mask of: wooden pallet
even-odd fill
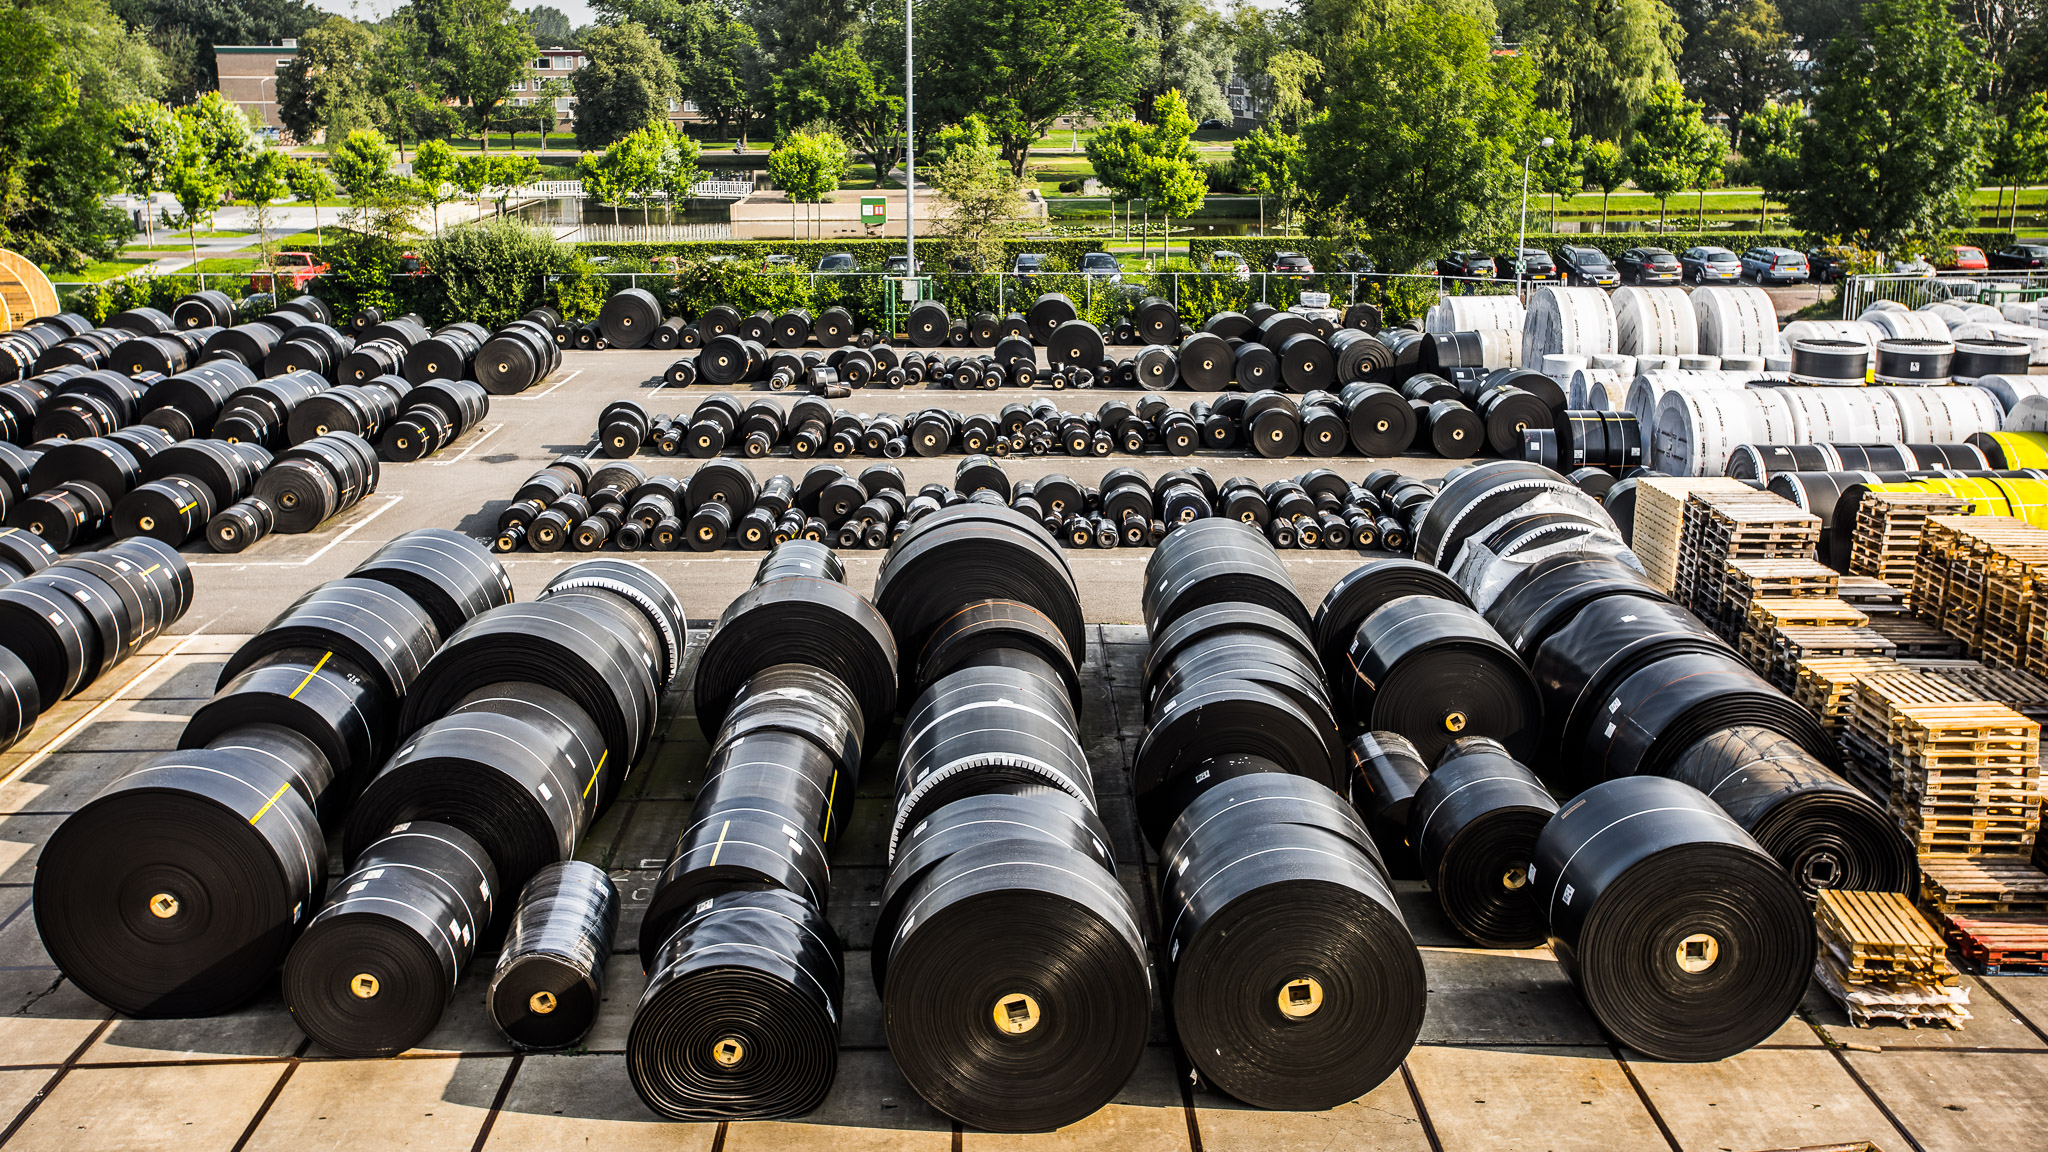
[[[1884,613],[1902,612],[1906,609],[1910,580],[1902,582],[1889,582],[1872,577],[1849,574],[1841,576],[1836,589],[1837,597],[1874,616]]]
[[[1876,577],[1885,581],[1910,583],[1926,524],[1931,516],[1961,513],[1971,507],[1968,501],[1947,494],[1908,492],[1887,493],[1869,492],[1859,503],[1848,565],[1851,573]]]
[[[1844,657],[1811,657],[1803,659],[1794,666],[1791,694],[1796,701],[1815,714],[1829,731],[1839,739],[1846,724],[1857,682],[1864,677],[1884,672],[1901,670],[1905,667],[1895,659],[1881,656],[1848,656]]]
[[[2048,722],[2048,680],[2034,673],[2013,669],[1991,669],[1974,660],[1928,661],[1922,658],[1901,656],[1900,661],[1931,676],[1945,680],[1978,699],[1995,700],[2037,722]]]
[[[1920,859],[1921,899],[1939,913],[1994,914],[2030,913],[2048,915],[2048,874],[2030,861],[1995,858],[1965,859],[1946,857]]]
[[[1933,659],[1953,659],[1965,657],[1966,649],[1960,640],[1923,621],[1905,614],[1869,616],[1869,626],[1895,644],[1898,660]]]
[[[1975,971],[1986,975],[2048,973],[2048,918],[2040,914],[1987,914],[1978,916],[1946,915],[1942,917],[1944,933],[1951,945]]]
[[[1645,572],[1657,586],[1668,592],[1675,588],[1679,545],[1686,497],[1693,492],[1739,493],[1756,491],[1742,481],[1724,477],[1647,477],[1638,481],[1636,492],[1636,513],[1631,548],[1643,563]]]
[[[1893,892],[1866,892],[1822,889],[1815,904],[1816,925],[1822,940],[1839,953],[1851,978],[1893,980],[1914,975],[1937,974],[1943,965],[1944,941],[1904,894]]]

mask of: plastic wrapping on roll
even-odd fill
[[[1533,661],[1542,643],[1558,629],[1568,625],[1585,605],[1609,595],[1632,595],[1663,599],[1663,594],[1639,569],[1601,552],[1575,551],[1548,556],[1523,569],[1494,596],[1485,617],[1525,662]]]
[[[653,1111],[674,1119],[717,1120],[762,1119],[799,1115],[816,1107],[825,1098],[835,1076],[843,984],[841,944],[822,914],[808,902],[784,892],[732,892],[707,899],[661,948],[633,1018],[627,1044],[627,1069],[636,1091]]]
[[[1344,656],[1359,624],[1388,601],[1408,595],[1429,595],[1465,604],[1465,593],[1437,568],[1409,558],[1375,558],[1340,578],[1318,606],[1314,618],[1314,637],[1326,671],[1335,678],[1343,667]]]
[[[1352,739],[1349,749],[1353,770],[1351,799],[1373,836],[1382,860],[1395,878],[1421,879],[1416,856],[1408,837],[1409,818],[1415,794],[1430,771],[1411,742],[1397,732],[1368,731]]]
[[[564,1048],[583,1038],[594,1023],[603,998],[604,974],[619,916],[618,892],[604,869],[580,860],[546,865],[522,889],[485,998],[493,1024],[518,1047],[537,1049]]]
[[[219,1014],[246,1002],[269,983],[320,896],[326,880],[327,846],[312,804],[277,763],[248,751],[200,749],[165,753],[115,780],[58,826],[43,849],[35,874],[34,907],[38,936],[64,974],[98,1001],[134,1017],[181,1017]]]
[[[477,841],[447,825],[421,821],[395,828],[368,848],[336,887],[336,895],[313,917],[285,960],[283,996],[295,1022],[314,1040],[339,1055],[354,1057],[392,1056],[418,1043],[438,1022],[491,917],[499,887],[492,861]]]
[[[405,593],[432,617],[441,636],[450,635],[483,611],[511,602],[513,593],[511,581],[496,558],[476,539],[453,531],[429,528],[412,531],[387,543],[349,572],[351,577],[385,582]]]
[[[1045,1131],[1076,1122],[1110,1101],[1125,1084],[1145,1051],[1151,993],[1144,941],[1128,896],[1112,875],[1069,847],[1034,840],[994,839],[954,853],[917,879],[904,895],[901,928],[892,940],[875,944],[889,951],[883,1001],[887,1044],[910,1086],[939,1111],[974,1127],[1003,1132]]]
[[[1238,1099],[1264,1108],[1324,1110],[1364,1095],[1398,1068],[1420,1031],[1428,988],[1420,958],[1383,869],[1356,817],[1337,795],[1294,776],[1258,773],[1204,793],[1180,817],[1161,848],[1162,914],[1172,965],[1171,1008],[1183,1049],[1205,1077]]]
[[[1635,774],[1662,774],[1666,766],[1707,734],[1739,725],[1763,727],[1788,736],[1829,767],[1841,762],[1834,742],[1809,711],[1777,690],[1729,654],[1694,652],[1661,659],[1640,668],[1594,701],[1595,709],[1582,753],[1563,757],[1593,781]]]
[[[1523,662],[1477,612],[1461,603],[1425,596],[1410,596],[1390,601],[1365,620],[1351,641],[1346,660],[1348,674],[1334,690],[1353,726],[1398,732],[1412,741],[1425,760],[1437,758],[1453,739],[1468,735],[1486,735],[1502,741],[1518,759],[1534,756],[1542,725],[1544,706]]]
[[[1547,936],[1543,915],[1529,883],[1528,868],[1537,838],[1558,806],[1533,773],[1497,742],[1481,736],[1453,741],[1434,771],[1420,785],[1410,808],[1408,837],[1419,857],[1423,872],[1447,917],[1459,931],[1484,948],[1532,948],[1541,945]]]
[[[1538,841],[1530,875],[1549,924],[1552,949],[1604,1030],[1620,1042],[1657,1059],[1710,1062],[1739,1053],[1766,1039],[1792,1015],[1809,983],[1817,944],[1806,902],[1774,859],[1729,816],[1696,790],[1675,781],[1650,776],[1603,783],[1572,800],[1548,823]]]
[[[1708,734],[1663,768],[1662,775],[1696,788],[1721,807],[1771,854],[1810,898],[1821,889],[1911,892],[1916,871],[1913,847],[1885,808],[1826,768],[1795,741],[1768,729],[1740,726]]]

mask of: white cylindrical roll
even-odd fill
[[[2023,396],[2005,415],[2002,430],[2012,432],[2048,432],[2048,395],[2036,395]]]
[[[1975,322],[1964,310],[1952,303],[1946,302],[1932,302],[1921,307],[1920,311],[1939,317],[1951,332],[1967,324]]]
[[[1788,353],[1778,353],[1763,357],[1763,368],[1764,372],[1783,374],[1790,372],[1791,358]]]
[[[1621,407],[1635,415],[1646,441],[1652,434],[1661,400],[1674,387],[1737,389],[1747,388],[1748,378],[1745,374],[1707,371],[1661,370],[1639,373],[1629,384]]]
[[[1876,387],[1863,390],[1860,394],[1875,394],[1890,398],[1899,414],[1903,430],[1895,439],[1910,443],[1963,443],[1974,434],[2001,431],[2002,409],[1995,397],[1984,389],[1967,386],[1941,387]],[[1829,438],[1841,442],[1850,442],[1842,438]]]
[[[1596,354],[1588,358],[1588,366],[1592,368],[1611,370],[1631,379],[1637,370],[1636,356],[1616,354]]]
[[[1677,356],[1678,367],[1682,371],[1698,372],[1705,371],[1717,371],[1721,369],[1720,357],[1714,355],[1698,354]]]
[[[2029,361],[2031,365],[2048,364],[2048,327],[2032,327],[2001,322],[1985,325],[1986,336],[1992,339],[2013,340],[2028,344],[2030,348]]]
[[[1534,293],[1524,317],[1522,358],[1524,365],[1541,365],[1545,355],[1609,353],[1616,351],[1616,323],[1612,306],[1606,293],[1598,288],[1553,286],[1545,285]]]
[[[1740,286],[1703,286],[1694,290],[1691,300],[1698,326],[1698,352],[1711,355],[1745,355],[1762,356],[1776,348],[1779,338],[1775,307],[1768,293],[1759,288]]]
[[[1502,368],[1519,366],[1520,332],[1503,328],[1488,328],[1475,330],[1479,340],[1483,367],[1490,371]]]
[[[1994,374],[1978,377],[1975,386],[1992,394],[1998,401],[2002,409],[2009,414],[2027,397],[2048,397],[2048,376],[2027,376]]]
[[[2000,306],[1999,311],[2003,320],[2014,324],[2033,325],[2037,314],[2037,305],[2031,301],[2024,303],[2005,303]]]
[[[1522,302],[1515,295],[1448,296],[1427,311],[1425,318],[1425,332],[1451,332],[1493,329],[1521,330],[1524,312]]]
[[[1765,357],[1748,355],[1724,355],[1721,359],[1720,369],[1728,371],[1759,372],[1765,371]]]
[[[1798,320],[1785,325],[1780,334],[1780,342],[1788,350],[1797,339],[1810,339],[1841,340],[1859,342],[1872,349],[1883,334],[1879,329],[1862,320]]]
[[[1573,376],[1588,366],[1587,358],[1582,355],[1556,354],[1547,354],[1540,361],[1540,372],[1554,380],[1562,387],[1568,389]]]
[[[1592,410],[1605,411],[1622,411],[1626,409],[1627,396],[1633,381],[1632,377],[1618,376],[1613,379],[1592,381],[1588,387],[1589,406]]]
[[[1788,443],[1845,444],[1891,443],[1901,440],[1902,425],[1897,406],[1873,389],[1850,389],[1791,386],[1771,390],[1779,395],[1787,405],[1795,420],[1794,437]]]
[[[1636,357],[1635,374],[1659,371],[1673,371],[1678,369],[1677,357],[1673,355],[1651,355],[1647,354]]]
[[[1573,373],[1568,389],[1569,405],[1574,410],[1610,410],[1613,406],[1609,397],[1616,395],[1624,395],[1629,379],[1614,369],[1600,368],[1586,368]]]
[[[1699,352],[1697,320],[1684,288],[1649,286],[1623,286],[1615,290],[1612,299],[1616,320],[1616,347],[1619,352],[1630,355],[1654,354],[1674,356]]]
[[[1894,339],[1914,339],[1951,340],[1950,328],[1937,316],[1928,312],[1909,311],[1902,308],[1883,309],[1874,306],[1858,319],[1878,329],[1881,338]],[[1878,303],[1894,303],[1887,300]]]
[[[1651,438],[1654,468],[1675,476],[1723,476],[1730,456],[1740,444],[1785,442],[1772,437],[1790,429],[1784,406],[1768,389],[1679,386],[1669,389],[1658,403],[1656,429]]]
[[[1870,302],[1866,307],[1866,315],[1873,311],[1908,311],[1907,306],[1898,301],[1886,299],[1881,299]]]
[[[1962,301],[1954,304],[1970,322],[1981,323],[1999,323],[2006,319],[2000,310],[1989,305],[1974,301]]]

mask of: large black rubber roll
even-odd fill
[[[211,490],[182,476],[144,482],[121,498],[114,507],[112,519],[115,536],[122,538],[148,536],[176,546],[198,535],[216,511]]]
[[[844,980],[839,939],[816,906],[784,891],[730,892],[710,899],[662,946],[634,1015],[627,1043],[627,1067],[636,1091],[651,1109],[669,1118],[704,1120],[765,1119],[798,1115],[814,1109],[827,1095],[835,1074]]]
[[[1076,319],[1078,312],[1071,298],[1061,293],[1046,293],[1039,296],[1025,313],[1032,341],[1041,345],[1051,345],[1055,331],[1062,325]]]
[[[1416,793],[1429,771],[1412,743],[1396,732],[1367,731],[1354,738],[1348,748],[1352,767],[1351,799],[1371,833],[1390,874],[1398,879],[1421,879],[1421,872],[1408,836],[1409,816]]]
[[[953,854],[919,878],[905,894],[903,922],[911,927],[876,945],[889,951],[884,997],[886,1041],[907,1081],[930,1105],[968,1125],[1004,1132],[1045,1131],[1078,1121],[1107,1103],[1124,1086],[1143,1054],[1151,993],[1144,941],[1128,896],[1113,875],[1073,848],[1036,840],[994,839]]]
[[[318,1043],[339,1055],[354,1057],[391,1056],[411,1047],[433,1029],[450,999],[502,892],[492,861],[478,842],[451,826],[421,820],[391,832],[370,846],[336,887],[336,895],[316,914],[284,962],[283,997],[296,1023]]]
[[[391,828],[410,821],[433,820],[459,828],[485,846],[507,889],[518,890],[543,866],[570,858],[596,813],[596,783],[605,752],[602,736],[588,714],[561,693],[526,681],[492,684],[468,695],[453,711],[412,733],[369,782],[351,812],[343,837],[343,857],[351,860]]]
[[[651,338],[663,319],[662,306],[650,291],[634,288],[628,288],[613,293],[606,301],[600,312],[598,323],[608,343],[614,348],[629,349],[644,347]]]
[[[257,475],[273,458],[268,450],[254,444],[236,445],[217,440],[192,440],[179,443],[157,454],[143,466],[141,475],[145,481],[183,476],[210,489],[217,509],[222,509],[247,495]]]
[[[1371,559],[1337,581],[1317,608],[1313,622],[1316,645],[1327,674],[1337,680],[1344,671],[1345,656],[1359,624],[1390,600],[1413,595],[1432,596],[1464,604],[1468,603],[1463,590],[1436,568],[1412,559],[1393,557]]]
[[[1518,450],[1523,430],[1527,428],[1552,428],[1555,422],[1550,408],[1537,396],[1521,388],[1510,385],[1503,385],[1483,391],[1474,405],[1482,417],[1489,447],[1498,455],[1506,455]],[[1582,460],[1578,463],[1592,463],[1605,461]],[[1601,444],[1604,453],[1604,438]]]
[[[1298,624],[1305,633],[1312,631],[1312,622],[1274,548],[1256,528],[1234,519],[1215,517],[1190,522],[1167,536],[1147,562],[1142,603],[1148,632],[1156,634],[1189,610],[1221,602],[1253,603],[1278,611]]]
[[[1702,737],[1727,728],[1744,725],[1762,727],[1787,736],[1831,768],[1840,763],[1839,750],[1811,712],[1771,686],[1729,653],[1695,652],[1660,659],[1641,668],[1599,697],[1583,747],[1559,758],[1586,773],[1588,783],[1633,774],[1659,774]]]
[[[535,323],[522,321],[511,324],[493,334],[481,347],[474,361],[474,373],[478,381],[491,395],[506,395],[523,391],[541,380],[560,362],[560,352],[545,330]]]
[[[17,743],[35,723],[41,710],[41,699],[30,667],[10,650],[0,647],[0,752]]]
[[[378,760],[395,718],[395,702],[373,676],[329,650],[284,649],[265,655],[218,690],[189,720],[180,735],[180,748],[202,748],[222,734],[250,724],[277,724],[310,739],[332,766],[336,777],[356,787]]]
[[[598,809],[607,806],[651,735],[656,709],[658,656],[646,643],[645,638],[613,617],[559,600],[509,604],[478,616],[441,645],[404,698],[398,731],[406,735],[452,710],[458,702],[482,687],[510,679],[546,686],[567,696],[595,721],[603,735],[606,750],[596,786]]]
[[[604,974],[618,920],[619,896],[606,871],[592,864],[573,860],[546,865],[523,888],[485,997],[492,1023],[516,1046],[527,1049],[565,1048],[583,1038],[595,1021],[603,998]]]
[[[307,592],[238,649],[223,668],[215,687],[223,687],[264,656],[287,649],[309,648],[335,652],[359,668],[378,676],[382,689],[395,699],[403,698],[434,652],[439,635],[426,611],[404,593],[380,581],[346,578],[325,583]]]
[[[0,647],[12,651],[30,670],[39,695],[47,707],[83,688],[97,669],[100,645],[98,620],[88,605],[77,603],[38,573],[0,588]]]
[[[1085,320],[1073,319],[1059,324],[1046,342],[1048,364],[1055,367],[1063,366],[1096,370],[1103,361],[1105,347],[1103,335],[1094,325]]]
[[[165,753],[116,779],[54,830],[35,869],[35,916],[39,937],[65,975],[95,999],[133,1017],[212,1016],[238,1006],[267,985],[319,896],[327,873],[325,840],[312,806],[274,760],[243,750],[198,750]]]
[[[935,628],[962,606],[988,599],[1017,600],[1042,612],[1059,627],[1077,664],[1086,662],[1086,643],[1076,584],[1062,549],[1038,522],[1006,507],[968,502],[924,516],[896,540],[883,560],[875,585],[874,604],[888,622],[900,654],[921,652]]]
[[[1826,471],[1837,467],[1837,460],[1828,444],[1741,444],[1732,452],[1724,470],[1726,476],[1765,485],[1777,473],[1795,471]]]
[[[1383,384],[1354,383],[1345,387],[1341,399],[1347,416],[1351,448],[1360,454],[1373,457],[1391,456],[1406,451],[1416,436],[1416,419],[1414,411],[1401,394]]]
[[[1446,916],[1459,931],[1484,948],[1534,948],[1546,940],[1546,924],[1529,881],[1528,868],[1537,838],[1558,806],[1533,773],[1497,742],[1481,736],[1454,740],[1435,769],[1420,786],[1411,805],[1408,838]]]
[[[1486,447],[1485,425],[1480,416],[1459,400],[1440,400],[1429,404],[1417,414],[1424,417],[1421,434],[1426,436],[1428,446],[1440,457],[1447,459],[1469,459]]]
[[[1347,650],[1345,675],[1333,691],[1350,724],[1370,730],[1391,730],[1409,738],[1426,761],[1438,758],[1451,741],[1462,736],[1485,735],[1500,741],[1520,760],[1538,754],[1544,708],[1533,679],[1516,654],[1476,611],[1461,603],[1428,596],[1408,596],[1389,601],[1360,624]]]
[[[1044,660],[1025,652],[1010,651],[1003,664],[964,668],[935,682],[921,693],[905,717],[895,780],[896,807],[888,843],[892,861],[904,834],[927,816],[955,800],[1011,786],[1038,785],[1056,788],[1087,804],[1094,802],[1092,771],[1077,734],[1079,725],[1060,678]]]
[[[450,635],[481,612],[510,602],[513,595],[512,583],[495,557],[476,539],[450,530],[426,528],[413,531],[388,542],[350,572],[351,578],[377,581],[396,587],[429,613],[442,636]]]
[[[1702,791],[1757,840],[1810,897],[1822,889],[1910,892],[1916,873],[1913,847],[1884,808],[1820,763],[1795,741],[1769,729],[1741,725],[1705,736],[1665,766],[1661,774]]]
[[[1587,604],[1607,596],[1624,595],[1662,599],[1663,593],[1640,571],[1610,556],[1591,552],[1561,552],[1544,558],[1522,569],[1496,594],[1486,613],[1488,621],[1525,662],[1533,662],[1543,642],[1559,629],[1569,624]]]
[[[1670,602],[1660,591],[1621,593],[1590,601],[1539,645],[1529,666],[1545,701],[1545,746],[1574,754],[1586,743],[1597,718],[1611,688],[1645,665],[1680,653],[1734,654],[1724,641],[1690,612]]]
[[[1456,560],[1465,539],[1499,517],[1529,501],[1543,491],[1569,489],[1573,487],[1553,470],[1520,461],[1500,460],[1476,464],[1447,479],[1416,530],[1414,558],[1448,570]]]
[[[1228,386],[1234,373],[1234,354],[1224,339],[1210,332],[1196,332],[1180,342],[1177,352],[1178,378],[1191,389],[1198,392],[1219,392]]]
[[[1428,988],[1420,957],[1364,828],[1337,795],[1293,776],[1263,773],[1240,778],[1197,797],[1175,824],[1161,849],[1162,909],[1172,964],[1171,1007],[1183,1048],[1203,1075],[1238,1099],[1262,1107],[1295,1110],[1328,1109],[1367,1093],[1397,1069],[1421,1030]]]
[[[1065,683],[1074,710],[1079,713],[1081,702],[1079,674],[1064,637],[1050,619],[1033,607],[1014,601],[990,600],[966,605],[937,628],[915,660],[914,686],[920,690],[953,671],[995,659],[991,654],[1007,649],[1021,649],[1039,657]]]
[[[1145,701],[1153,700],[1185,651],[1227,632],[1239,641],[1261,646],[1260,658],[1268,662],[1288,659],[1320,677],[1320,667],[1314,643],[1289,616],[1255,604],[1226,601],[1189,611],[1152,637],[1144,665]]]
[[[1639,777],[1600,784],[1571,801],[1544,827],[1530,874],[1548,921],[1552,948],[1603,1029],[1623,1044],[1660,1060],[1711,1061],[1734,1055],[1762,1042],[1789,1018],[1808,987],[1817,943],[1806,901],[1775,860],[1726,813],[1696,790],[1670,779]]]
[[[594,600],[615,615],[636,625],[643,623],[654,645],[657,688],[665,688],[680,670],[686,636],[686,621],[683,606],[665,581],[644,566],[625,560],[605,558],[582,561],[551,579],[535,600],[575,595],[578,605]]]
[[[909,342],[917,348],[930,348],[941,347],[946,343],[950,329],[950,317],[944,304],[938,301],[926,299],[913,304],[906,319],[906,331]]]
[[[1345,787],[1346,769],[1342,747],[1328,716],[1270,683],[1219,675],[1184,692],[1156,701],[1150,723],[1133,765],[1132,780],[1141,822],[1150,834],[1165,829],[1177,815],[1171,807],[1187,790],[1176,791],[1179,782],[1221,756],[1247,756],[1271,761],[1334,790]]]
[[[755,586],[731,601],[696,664],[693,696],[698,724],[707,737],[716,732],[734,696],[748,679],[765,667],[788,663],[810,664],[834,675],[858,698],[867,731],[884,733],[896,711],[898,697],[897,650],[888,622],[873,604],[841,582],[819,577],[781,577]]]

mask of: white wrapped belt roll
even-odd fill
[[[1860,321],[1870,324],[1880,332],[1880,338],[1950,340],[1952,336],[1949,328],[1935,313],[1911,311],[1900,308],[1879,308],[1874,306],[1860,317]]]
[[[1791,386],[1772,390],[1780,394],[1793,418],[1795,435],[1783,443],[1842,444],[1890,443],[1903,440],[1899,408],[1889,397],[1877,394],[1884,390]]]
[[[1892,438],[1908,443],[1962,444],[1976,434],[2000,431],[2003,413],[1997,399],[1985,389],[1970,386],[1910,387],[1875,387],[1862,390],[1859,394],[1875,394],[1890,398],[1901,417],[1901,434]],[[1829,437],[1838,442],[1849,442],[1847,438]]]
[[[1747,374],[1711,371],[1662,370],[1639,373],[1628,385],[1622,407],[1636,416],[1646,445],[1653,435],[1659,405],[1665,394],[1676,387],[1742,389],[1747,387],[1752,377]]]
[[[1652,286],[1624,286],[1615,290],[1611,299],[1616,319],[1616,350],[1624,354],[1683,355],[1699,351],[1698,323],[1691,303],[1683,288]]]
[[[1601,368],[1586,368],[1574,373],[1568,391],[1568,401],[1570,409],[1604,411],[1616,408],[1615,399],[1624,399],[1630,378],[1613,369]]]
[[[2007,413],[2011,413],[2022,400],[2029,397],[2048,397],[2048,376],[1994,374],[1979,377],[1975,386],[1992,394]]]
[[[2048,395],[2035,394],[2022,397],[2004,416],[2002,430],[2013,432],[2048,432]]]
[[[1737,389],[1680,385],[1667,391],[1658,403],[1656,429],[1652,442],[1652,467],[1675,476],[1723,476],[1730,456],[1743,443],[1790,443],[1793,419],[1777,389]]]
[[[1721,370],[1720,356],[1705,354],[1691,354],[1677,356],[1679,370],[1696,372]]]
[[[1616,352],[1616,320],[1607,292],[1597,288],[1553,286],[1547,285],[1535,290],[1523,320],[1523,365],[1541,365],[1545,355],[1564,354],[1585,355]]]
[[[1694,290],[1691,300],[1698,326],[1698,349],[1702,354],[1763,356],[1777,349],[1779,339],[1775,306],[1769,294],[1759,288],[1743,286],[1703,286]]]

